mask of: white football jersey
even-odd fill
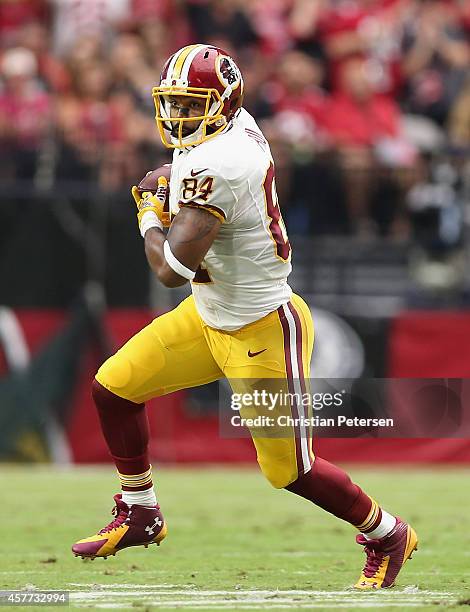
[[[242,108],[225,132],[195,147],[174,151],[170,184],[170,207],[173,214],[177,214],[180,208],[185,205],[209,209],[223,221],[218,234],[206,255],[191,284],[196,306],[203,321],[214,328],[230,331],[238,329],[263,317],[289,301],[292,293],[287,278],[291,270],[291,250],[277,200],[274,177],[274,165],[269,146],[252,116]]]

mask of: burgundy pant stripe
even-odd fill
[[[303,361],[303,332],[299,314],[292,302],[289,302],[287,305],[294,319],[296,328],[296,340],[299,376],[302,394],[307,394],[307,386],[305,380]],[[312,426],[307,427],[305,432],[308,436],[307,442],[309,449],[309,454],[311,462],[313,461],[310,450],[310,441],[312,437]],[[306,413],[304,416],[309,417],[310,415]]]
[[[281,323],[283,332],[284,350],[288,388],[289,393],[295,393],[292,371],[292,364],[291,343],[290,330],[288,322],[282,306],[278,309],[278,313]],[[295,425],[294,428],[296,455],[296,459],[298,475],[304,474],[304,471],[302,458],[301,437],[301,430],[299,425]],[[298,420],[299,418],[299,412],[295,400],[291,405],[292,417]]]

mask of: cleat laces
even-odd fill
[[[112,513],[115,517],[110,523],[98,532],[98,534],[103,534],[109,532],[118,528],[125,522],[128,517],[128,511],[116,504],[116,506],[112,509]]]
[[[381,542],[377,539],[373,540],[368,540],[361,534],[357,534],[356,539],[357,543],[364,546],[364,551],[366,554],[366,563],[363,570],[364,577],[373,578],[380,568],[385,556],[378,548]]]

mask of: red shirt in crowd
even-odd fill
[[[368,58],[370,52],[364,38],[364,44],[358,42],[357,49],[339,57],[333,57],[328,54],[329,45],[338,37],[342,35],[353,35],[364,36],[364,30],[373,27],[377,28],[380,22],[392,22],[396,19],[395,10],[400,0],[379,0],[367,5],[356,0],[347,0],[330,6],[320,17],[318,25],[318,34],[320,42],[326,47],[329,63],[330,84],[333,90],[339,87],[339,74],[344,62],[352,57]],[[382,91],[392,92],[396,90],[400,78],[399,71],[399,57],[389,51],[381,56],[380,61],[384,73]],[[371,45],[377,47],[377,40]]]
[[[386,137],[394,137],[398,135],[399,115],[399,110],[395,102],[385,96],[374,94],[365,102],[359,102],[346,93],[338,92],[331,97],[325,112],[325,126],[334,144],[338,145],[370,147],[379,140]]]
[[[43,137],[50,118],[50,103],[48,95],[41,91],[31,87],[20,96],[8,91],[0,94],[0,137],[13,140],[21,146],[27,149],[34,149],[39,145]]]
[[[4,45],[8,38],[21,28],[26,23],[33,21],[40,21],[44,22],[47,18],[48,13],[48,9],[46,0],[15,0],[14,2],[10,1],[0,1],[0,36]]]
[[[280,96],[275,106],[275,111],[280,112],[288,110],[306,115],[313,120],[315,124],[319,125],[323,124],[327,98],[323,91],[315,88],[305,90],[301,95],[293,96],[283,92]]]

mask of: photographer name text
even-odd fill
[[[238,414],[231,417],[230,422],[233,427],[247,427],[251,428],[256,427],[268,428],[281,427],[377,427],[394,428],[394,419],[390,418],[373,418],[347,417],[343,415],[338,415],[333,418],[323,418],[318,416],[304,417],[294,417],[287,415],[281,415],[274,417],[264,415],[260,415],[253,418],[245,418]]]

